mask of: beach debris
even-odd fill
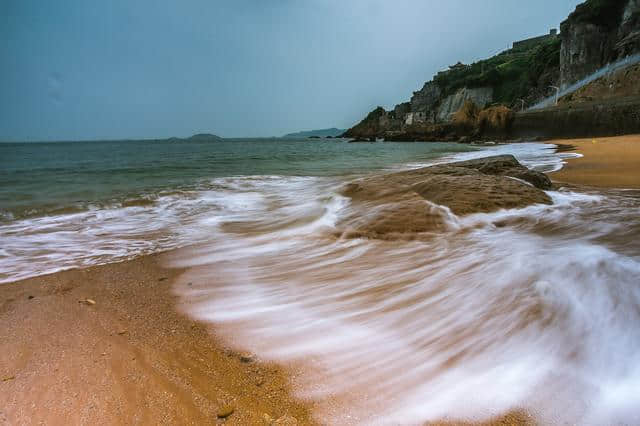
[[[33,295],[29,295],[28,298],[29,300],[34,299],[34,296]]]
[[[250,353],[241,353],[239,356],[240,361],[244,363],[250,363],[254,361],[254,355]]]
[[[159,282],[164,281],[168,279],[167,277],[162,277],[158,279]]]
[[[228,404],[223,406],[218,410],[217,415],[218,418],[226,418],[233,414],[236,408],[232,405]]]
[[[277,419],[273,424],[279,426],[297,426],[298,422],[296,418],[287,414]]]
[[[15,379],[15,375],[10,375],[12,376],[9,376],[2,378],[2,382],[4,382],[8,381],[13,380]]]
[[[127,333],[129,331],[126,329],[121,329],[118,331],[117,332],[118,335],[123,335]]]
[[[96,301],[92,299],[88,298],[86,299],[80,300],[77,302],[82,303],[89,305],[95,305],[96,303]]]

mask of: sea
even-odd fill
[[[484,419],[513,410],[524,410],[544,424],[640,424],[640,190],[561,185],[547,192],[554,203],[459,217],[447,212],[447,229],[424,238],[392,240],[339,237],[336,231],[341,218],[351,213],[350,200],[340,194],[345,184],[361,177],[492,155],[512,154],[527,166],[543,172],[558,170],[573,153],[557,153],[554,145],[534,142],[480,147],[448,143],[348,143],[344,140],[230,139],[215,142],[151,140],[0,144],[0,283],[11,286],[17,280],[67,269],[120,261],[151,253],[171,251],[166,264],[187,269],[175,287],[191,315],[214,325],[230,345],[253,352],[260,359],[305,366],[293,378],[298,397],[314,400],[317,418],[327,424],[418,424],[442,418]]]

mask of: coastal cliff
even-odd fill
[[[491,58],[467,65],[459,62],[440,72],[413,94],[409,100],[388,111],[379,105],[359,123],[345,132],[345,137],[407,141],[454,140],[467,141],[486,138],[507,139],[521,137],[542,137],[571,136],[570,126],[555,134],[556,127],[541,121],[541,130],[536,133],[531,127],[535,117],[544,117],[552,122],[581,123],[580,133],[588,132],[591,126],[597,126],[600,134],[620,134],[631,131],[640,131],[638,120],[622,125],[619,119],[602,122],[607,117],[635,117],[640,107],[640,98],[632,101],[629,96],[636,93],[640,83],[635,73],[617,73],[617,91],[608,90],[606,105],[596,109],[583,106],[576,115],[561,109],[547,108],[543,114],[524,113],[525,109],[552,94],[550,86],[566,87],[580,80],[609,63],[640,52],[640,0],[587,0],[576,8],[560,26],[560,35],[553,29],[549,34],[513,43],[513,47]],[[586,102],[598,102],[606,90],[582,89],[591,92]],[[566,96],[561,103],[570,108],[574,100]],[[470,116],[461,110],[478,110]],[[603,84],[602,80],[597,80],[589,86]],[[623,96],[618,106],[614,98]],[[557,120],[554,114],[558,114],[562,117]]]
[[[560,75],[560,86],[565,87],[583,78],[604,66],[619,59],[640,51],[640,0],[591,0],[577,6],[576,10],[561,24]]]

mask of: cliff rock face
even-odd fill
[[[426,83],[425,83],[422,89],[413,93],[410,102],[411,108],[411,112],[425,112],[434,110],[441,97],[442,91],[438,85],[435,82],[431,81]]]
[[[437,111],[437,117],[439,122],[449,121],[454,113],[456,113],[464,105],[466,101],[470,101],[482,109],[493,101],[493,89],[490,87],[475,88],[471,89],[463,87],[443,100]]]
[[[640,50],[640,0],[589,0],[577,6],[574,12],[561,24],[561,39],[560,62],[561,86],[566,87],[590,74],[609,63]]]
[[[349,129],[344,133],[343,137],[366,138],[375,138],[385,134],[385,132],[391,131],[400,128],[401,120],[395,118],[395,114],[393,111],[388,112],[383,108],[379,106],[369,113],[366,118],[355,126]]]
[[[367,138],[384,137],[388,140],[468,140],[482,138],[505,138],[512,134],[530,133],[532,123],[542,126],[540,134],[548,136],[557,133],[568,137],[572,134],[569,124],[579,124],[587,127],[581,130],[575,129],[575,133],[592,129],[600,134],[617,134],[636,129],[636,124],[624,123],[622,119],[636,116],[628,98],[638,93],[637,74],[628,67],[613,80],[601,80],[602,84],[609,84],[608,88],[594,85],[575,95],[585,103],[607,101],[607,108],[601,110],[585,108],[575,112],[558,110],[558,119],[551,120],[549,115],[533,115],[525,112],[525,108],[550,95],[549,86],[569,86],[608,64],[633,54],[640,54],[640,0],[587,0],[578,6],[561,25],[561,34],[558,38],[552,30],[550,35],[514,43],[514,47],[491,57],[467,65],[458,63],[438,73],[418,91],[414,92],[409,102],[401,103],[388,112],[380,107],[347,132],[347,136]],[[478,115],[475,125],[470,125],[475,119],[461,109],[467,101],[481,108],[493,106]],[[625,97],[624,106],[617,107],[613,98]],[[527,118],[514,120],[514,115],[523,115]],[[609,124],[600,121],[607,117],[612,119]],[[452,120],[459,110],[459,119]],[[543,116],[548,122],[538,120]]]

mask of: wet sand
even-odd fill
[[[180,314],[171,287],[174,280],[182,271],[178,269],[168,270],[160,266],[162,255],[152,255],[125,262],[61,272],[0,286],[0,424],[211,424],[219,422],[241,425],[266,424],[265,414],[283,424],[292,424],[294,418],[301,424],[311,424],[309,407],[291,397],[287,377],[279,366],[264,364],[228,349],[215,336],[215,331]],[[229,414],[226,419],[218,418],[219,414]]]
[[[581,139],[557,140],[549,142],[560,145],[572,145],[577,153],[582,154],[581,158],[568,159],[566,165],[560,170],[549,175],[552,180],[562,183],[583,184],[597,187],[616,188],[640,188],[640,134],[614,137]]]
[[[157,254],[123,262],[55,273],[0,286],[0,424],[164,424],[307,425],[315,424],[311,414],[313,405],[294,399],[289,379],[298,367],[268,364],[229,349],[216,335],[214,329],[190,319],[179,312],[177,299],[172,290],[173,283],[183,270],[162,268],[164,254]],[[481,425],[530,425],[535,423],[527,413],[513,412]],[[430,425],[466,425],[472,423],[443,420]],[[221,419],[218,414],[227,414],[233,409],[229,416]]]

